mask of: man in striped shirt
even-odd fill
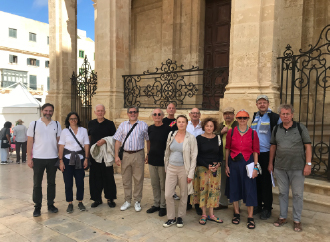
[[[150,147],[150,144],[148,134],[148,125],[144,122],[138,120],[139,108],[134,106],[127,109],[127,113],[129,120],[124,122],[120,124],[117,131],[113,137],[116,141],[115,146],[115,162],[119,167],[121,163],[121,171],[124,190],[125,198],[125,203],[121,206],[121,210],[123,211],[129,208],[131,204],[132,196],[132,176],[134,180],[134,186],[133,197],[135,201],[134,207],[137,212],[141,211],[141,207],[140,203],[142,198],[143,183],[144,177],[144,169],[145,157],[144,150],[145,140],[147,141],[148,151]],[[118,155],[119,149],[123,143],[128,133],[135,123],[137,124],[131,133],[128,137],[124,145],[124,150],[122,162]]]

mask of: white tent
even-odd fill
[[[6,121],[10,121],[15,126],[17,119],[22,119],[27,127],[31,121],[34,121],[40,118],[41,103],[33,97],[33,96],[27,89],[23,83],[19,82],[9,87],[17,86],[8,94],[0,94],[0,130]]]

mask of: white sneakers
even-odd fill
[[[135,211],[138,212],[142,211],[141,210],[141,206],[139,202],[136,202],[134,206],[135,207]]]
[[[125,202],[121,207],[120,210],[123,211],[128,209],[131,205],[132,204],[126,201]],[[140,212],[141,210],[141,204],[139,202],[135,202],[134,207],[136,212]]]
[[[120,210],[123,211],[128,209],[131,205],[132,204],[126,201],[125,202],[121,207]]]

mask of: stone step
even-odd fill
[[[313,178],[306,178],[304,184],[304,192],[312,193],[316,194],[329,196],[330,199],[330,182],[328,181],[312,179]]]

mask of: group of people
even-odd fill
[[[63,172],[68,213],[73,213],[73,177],[77,188],[76,200],[81,211],[86,210],[83,202],[85,169],[90,169],[89,184],[92,203],[90,207],[96,207],[102,204],[102,190],[109,206],[114,208],[117,191],[114,177],[113,162],[121,167],[121,171],[125,201],[119,209],[123,211],[129,209],[133,200],[135,211],[140,212],[141,208],[145,164],[148,164],[154,200],[153,205],[145,212],[150,213],[158,212],[161,217],[167,215],[167,220],[162,226],[169,227],[175,224],[179,227],[184,227],[183,219],[191,205],[195,205],[197,214],[201,215],[198,224],[205,225],[208,221],[223,223],[221,219],[213,214],[215,209],[228,209],[228,204],[232,203],[234,209],[232,223],[236,225],[240,224],[240,200],[246,204],[248,213],[247,228],[253,230],[256,226],[253,216],[259,213],[262,220],[270,219],[273,201],[272,188],[272,172],[276,177],[279,189],[280,216],[273,224],[278,227],[287,222],[289,187],[293,189],[293,209],[294,231],[302,231],[301,217],[303,198],[304,177],[311,173],[311,141],[306,127],[302,124],[293,121],[293,106],[285,104],[279,107],[279,115],[269,110],[269,98],[265,95],[259,95],[255,101],[259,112],[254,113],[251,126],[249,127],[250,114],[245,110],[240,110],[235,114],[235,110],[230,107],[223,109],[223,122],[219,124],[215,119],[210,117],[200,120],[201,114],[198,108],[194,108],[189,112],[190,122],[185,115],[179,115],[175,118],[176,106],[171,102],[167,108],[168,117],[164,117],[163,111],[157,108],[152,111],[153,125],[148,126],[145,122],[138,120],[139,107],[131,107],[127,108],[128,121],[121,123],[117,129],[112,121],[105,118],[105,107],[101,104],[97,105],[94,112],[97,118],[89,122],[88,129],[81,127],[79,115],[73,111],[69,113],[65,121],[66,128],[62,130],[60,123],[51,119],[55,107],[48,103],[42,106],[42,118],[30,123],[27,133],[27,162],[34,172],[33,200],[35,204],[34,217],[41,216],[42,194],[41,183],[45,169],[47,173],[47,199],[48,211],[55,213],[59,211],[54,205],[56,185],[55,178],[57,168]],[[177,216],[175,212],[175,190],[178,185],[180,189],[180,199]],[[147,146],[145,156],[145,142]]]

